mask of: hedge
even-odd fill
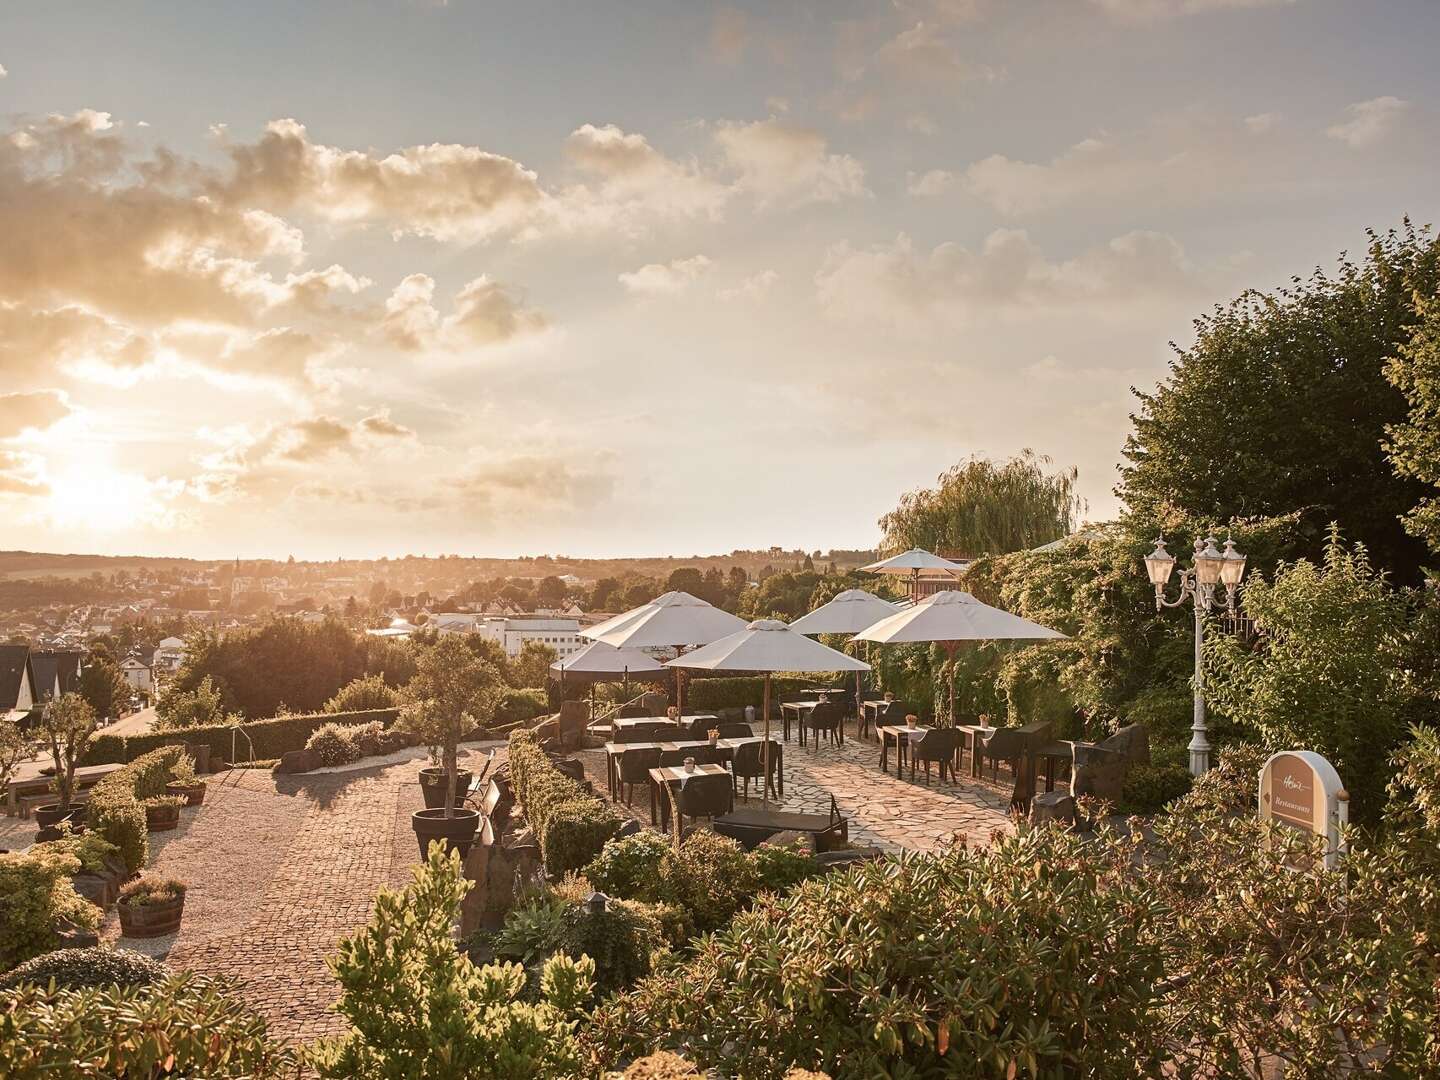
[[[721,677],[715,678],[692,677],[685,680],[685,706],[687,710],[738,708],[753,705],[757,711],[763,707],[763,677]],[[798,698],[802,689],[830,682],[819,675],[808,678],[788,677],[771,679],[771,708],[778,709],[779,702]],[[833,684],[849,686],[854,680],[851,675],[847,681]]]
[[[129,872],[136,873],[148,861],[148,839],[144,799],[165,794],[165,789],[173,774],[174,766],[185,752],[184,746],[175,745],[153,750],[103,778],[92,788],[87,805],[87,826],[117,846]]]
[[[100,764],[132,761],[157,748],[182,744],[209,745],[212,761],[229,761],[233,740],[237,756],[248,758],[251,746],[228,725],[208,725],[128,737],[100,735],[93,739],[84,764]],[[288,751],[304,749],[311,734],[328,723],[357,724],[378,721],[387,728],[397,720],[399,710],[392,708],[339,713],[325,713],[285,716],[241,724],[238,728],[250,737],[256,759],[278,758]]]
[[[547,692],[542,689],[509,689],[503,693],[495,710],[491,727],[502,727],[527,721],[551,712]]]
[[[583,867],[599,854],[605,843],[621,825],[621,818],[607,802],[589,793],[577,782],[556,770],[531,730],[521,729],[511,733],[509,740],[509,768],[516,795],[538,839],[546,871],[555,876]]]

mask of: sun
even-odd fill
[[[139,528],[169,528],[174,524],[175,512],[169,504],[175,485],[164,479],[151,479],[134,472],[124,471],[105,463],[89,463],[65,468],[49,478],[49,491],[40,509],[41,515],[55,526],[87,532],[129,531]]]

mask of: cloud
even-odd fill
[[[1263,134],[1274,129],[1283,118],[1281,114],[1273,112],[1267,112],[1249,116],[1244,119],[1243,123],[1247,131],[1256,135]]]
[[[1091,0],[1091,2],[1106,12],[1122,20],[1144,21],[1200,14],[1214,11],[1295,5],[1299,0]]]
[[[672,260],[668,263],[652,263],[630,272],[623,272],[618,275],[619,282],[625,289],[633,294],[649,296],[672,295],[683,291],[700,276],[708,271],[712,261],[705,256],[698,254],[689,258]]]
[[[626,132],[612,124],[585,124],[571,132],[564,145],[568,157],[596,186],[581,184],[567,189],[558,196],[555,210],[562,225],[637,230],[641,224],[659,220],[681,220],[693,218],[717,218],[733,193],[727,184],[706,172],[698,162],[672,159],[655,148],[643,134]]]
[[[745,11],[729,6],[722,6],[717,9],[713,18],[710,39],[710,50],[713,57],[722,64],[737,65],[743,58],[748,40],[748,21]]]
[[[0,496],[42,496],[48,492],[49,487],[42,477],[39,459],[32,454],[0,447]]]
[[[530,223],[548,199],[535,174],[510,158],[467,145],[434,143],[409,147],[387,154],[337,148],[311,141],[305,126],[292,118],[270,121],[257,143],[229,145],[234,173],[212,186],[216,194],[231,204],[286,209],[298,207],[327,220],[346,224],[381,223],[395,231],[444,240],[476,241]]]
[[[878,49],[875,55],[875,63],[908,81],[924,81],[941,85],[961,83],[977,79],[992,80],[998,75],[992,68],[967,61],[940,23],[922,21],[901,32]]]
[[[378,413],[364,417],[359,423],[361,430],[369,434],[382,437],[405,438],[414,437],[415,432],[411,429],[394,421],[390,418],[388,410],[381,409]]]
[[[3,64],[0,64],[0,79],[8,78],[8,71]]]
[[[952,187],[956,179],[954,173],[941,169],[932,169],[923,173],[907,172],[907,193],[912,196],[929,197],[940,195]]]
[[[465,284],[456,295],[450,315],[444,317],[434,303],[435,281],[426,274],[412,274],[403,279],[387,300],[379,324],[379,334],[391,344],[406,351],[493,346],[543,331],[548,324],[543,313],[526,306],[502,285],[483,275]]]
[[[820,132],[773,119],[748,123],[726,123],[714,135],[728,165],[738,174],[736,186],[754,195],[761,206],[796,206],[814,202],[838,202],[844,199],[868,195],[862,163],[847,154],[830,154],[826,139]]]
[[[1344,119],[1326,129],[1326,135],[1357,149],[1365,148],[1381,141],[1391,132],[1409,107],[1409,102],[1392,96],[1382,96],[1348,106],[1344,111]]]
[[[26,431],[37,431],[49,427],[68,416],[72,411],[63,394],[54,390],[38,391],[0,394],[0,439],[16,437]]]
[[[1197,284],[1179,243],[1165,234],[1133,231],[1064,261],[1047,257],[1023,230],[1000,229],[991,233],[978,252],[946,242],[929,251],[917,250],[909,237],[902,234],[894,242],[859,251],[843,243],[830,249],[816,278],[818,298],[827,315],[842,321],[876,321],[902,324],[933,317],[965,322],[989,316],[1084,305],[1089,309],[1133,304],[1142,297],[1190,294]]]
[[[549,452],[485,459],[471,465],[457,476],[448,477],[444,485],[444,498],[462,508],[503,513],[513,513],[536,509],[561,509],[572,512],[591,510],[609,498],[615,488],[615,478],[604,456],[595,458],[588,464],[577,464],[568,456]]]
[[[716,295],[721,301],[752,300],[761,298],[771,290],[779,277],[778,273],[772,269],[767,269],[745,278],[735,287],[719,290]]]

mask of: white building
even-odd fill
[[[578,636],[579,620],[573,617],[518,616],[514,617],[486,617],[479,631],[499,643],[508,656],[517,656],[526,641],[537,641],[553,648],[562,660],[588,644]]]
[[[425,626],[435,629],[441,635],[457,633],[474,633],[479,631],[481,627],[480,616],[472,613],[454,612],[439,612],[431,615]]]
[[[164,639],[160,642],[153,654],[150,668],[153,674],[172,674],[177,671],[184,661],[186,654],[185,642],[181,639],[173,636]]]
[[[151,668],[138,658],[128,657],[118,665],[128,684],[136,691],[147,693],[151,691],[153,684]]]

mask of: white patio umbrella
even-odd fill
[[[899,608],[894,604],[861,589],[850,589],[837,594],[832,600],[790,624],[790,629],[800,634],[840,634],[853,635],[896,613]],[[860,709],[861,675],[856,670],[856,709]]]
[[[571,655],[550,665],[550,671],[559,681],[563,690],[566,677],[592,683],[592,721],[594,717],[594,684],[621,676],[628,687],[630,674],[655,675],[664,673],[664,667],[650,655],[639,650],[618,648],[601,642],[592,642]]]
[[[762,805],[768,805],[768,779],[770,720],[771,677],[774,672],[868,671],[870,665],[809,639],[779,620],[761,619],[750,623],[741,630],[668,662],[666,666],[686,669],[720,671],[758,672],[764,674],[763,705],[764,723]]]
[[[745,627],[744,620],[683,591],[672,591],[664,594],[653,601],[582,632],[584,636],[621,648],[639,649],[672,648],[682,652],[687,648],[708,644]],[[683,679],[677,674],[677,707],[683,711]]]
[[[922,570],[943,570],[955,575],[964,570],[964,566],[919,548],[913,548],[898,555],[861,567],[861,571],[909,578],[912,599],[916,599],[919,576]]]
[[[855,639],[886,644],[915,643],[938,643],[944,648],[951,663],[949,698],[949,711],[952,725],[954,721],[954,679],[953,660],[960,644],[967,641],[1064,639],[1067,635],[979,601],[966,591],[942,591],[898,612],[860,632]]]

